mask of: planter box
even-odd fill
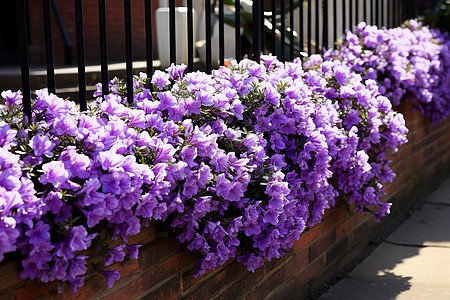
[[[409,142],[401,148],[399,152],[392,156],[392,166],[397,175],[393,183],[387,187],[386,201],[394,202],[392,216],[384,218],[381,223],[374,222],[372,216],[360,214],[349,214],[347,208],[342,206],[335,207],[327,211],[322,222],[302,234],[292,250],[284,257],[267,263],[253,273],[249,272],[239,263],[234,260],[229,261],[219,268],[196,278],[192,276],[196,260],[195,256],[175,239],[158,237],[160,223],[154,222],[138,235],[130,238],[133,242],[142,244],[139,259],[130,261],[123,265],[114,267],[121,271],[121,279],[109,290],[102,275],[96,273],[87,279],[85,285],[79,289],[79,295],[73,295],[70,289],[66,289],[63,294],[58,294],[55,299],[131,299],[142,297],[146,299],[207,298],[219,296],[225,299],[235,299],[245,297],[250,299],[299,297],[312,293],[359,255],[367,246],[371,237],[392,219],[403,213],[428,189],[435,178],[442,174],[448,176],[450,169],[450,117],[434,127],[417,112],[413,111],[411,104],[407,103],[398,108],[404,113],[407,127],[411,130],[408,135]],[[0,264],[0,299],[49,299],[48,290],[57,289],[57,284],[42,284],[23,281],[18,278],[22,262],[11,259]]]

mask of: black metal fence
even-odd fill
[[[205,10],[206,53],[205,70],[209,74],[212,68],[211,37],[211,15],[217,16],[219,24],[219,66],[225,63],[224,42],[224,27],[226,22],[232,23],[235,29],[235,58],[240,59],[246,54],[258,62],[262,53],[276,53],[281,61],[291,60],[296,56],[320,52],[321,48],[331,46],[345,30],[361,21],[380,26],[390,27],[399,25],[402,21],[415,15],[414,1],[400,0],[279,0],[253,0],[250,12],[239,0],[204,0]],[[16,0],[18,19],[24,113],[31,117],[31,102],[29,54],[28,44],[26,0]],[[79,101],[81,110],[87,110],[83,12],[83,0],[73,0],[75,8],[76,30],[76,46],[78,73]],[[43,7],[48,88],[50,92],[56,92],[51,25],[51,10],[54,0],[41,0]],[[106,28],[106,0],[98,0],[101,62],[101,80],[104,94],[108,94],[108,54]],[[131,0],[123,0],[126,55],[126,81],[128,87],[133,87],[133,66],[132,22]],[[152,23],[151,0],[140,0],[145,2],[146,56],[147,74],[153,74]],[[189,72],[194,70],[193,0],[186,0],[187,14],[188,59],[187,64]],[[176,63],[176,42],[175,33],[176,9],[175,0],[169,0],[170,63]],[[244,48],[242,44],[242,29],[251,33],[250,47]],[[224,18],[224,5],[232,9],[235,18]],[[129,102],[133,101],[133,89],[129,88],[126,93]],[[251,23],[246,26],[242,22],[247,22],[251,16]],[[298,29],[294,30],[296,22]]]

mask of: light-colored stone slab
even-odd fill
[[[443,182],[440,186],[440,187],[429,196],[426,200],[426,202],[443,204],[450,205],[450,178]]]
[[[398,244],[415,245],[431,246],[446,247],[450,247],[450,206],[430,204],[424,204],[421,209],[414,214],[386,239],[389,242]]]
[[[334,286],[319,299],[324,300],[360,300],[401,299],[399,300],[414,299],[450,299],[450,249],[437,247],[413,247],[392,245],[383,243],[361,264],[344,279]]]

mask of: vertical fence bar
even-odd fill
[[[25,0],[16,0],[17,10],[17,21],[18,25],[20,57],[21,65],[21,72],[22,86],[23,98],[22,100],[24,112],[24,118],[25,122],[31,121],[31,89],[30,85],[29,62],[28,35],[27,30],[27,22],[26,18],[27,14],[26,9]]]
[[[371,25],[375,25],[374,23],[375,19],[374,8],[374,0],[370,0],[370,21]]]
[[[346,0],[342,0],[342,22],[343,30],[344,34],[347,28],[346,27]]]
[[[380,27],[380,17],[379,2],[378,0],[375,0],[376,8],[375,10],[376,14],[376,23],[377,27]]]
[[[289,4],[290,6],[289,13],[290,11],[290,30],[289,34],[290,46],[290,56],[289,60],[292,61],[294,58],[294,1],[292,0],[290,0]]]
[[[187,27],[188,41],[188,71],[191,72],[194,70],[194,39],[193,18],[193,4],[192,0],[188,0],[187,3],[188,10],[187,14],[188,14],[187,18],[187,22],[188,28]]]
[[[100,42],[100,49],[101,71],[102,95],[102,96],[110,94],[109,93],[108,70],[107,47],[106,17],[106,13],[105,0],[98,0],[99,20]]]
[[[303,4],[303,0],[301,0],[301,2],[299,6],[299,35],[300,51],[303,52],[304,50],[304,13]]]
[[[307,8],[307,17],[308,29],[307,27],[308,41],[307,47],[308,51],[308,55],[311,55],[312,49],[312,43],[311,45],[312,39],[312,23],[311,25],[312,19],[312,5],[311,0],[308,0],[307,3],[308,7]]]
[[[322,7],[323,7],[322,12],[323,10],[323,39],[322,46],[328,49],[328,0],[323,0]]]
[[[77,54],[78,76],[80,108],[83,111],[87,110],[87,102],[86,85],[85,62],[84,36],[83,21],[83,15],[82,0],[75,0],[76,37],[77,43]]]
[[[367,0],[363,0],[363,21],[367,23],[368,23],[367,14],[368,10],[366,9],[368,8],[367,5]]]
[[[275,55],[276,55],[277,51],[276,50],[276,0],[272,0],[271,3],[271,10],[272,16],[271,20],[272,26],[272,32],[271,36],[272,42],[272,54]]]
[[[280,10],[281,14],[281,25],[280,29],[281,33],[280,38],[280,58],[281,62],[285,62],[285,37],[286,30],[285,17],[285,0],[281,0]]]
[[[391,27],[391,1],[389,0],[387,0],[386,6],[387,6],[386,12],[387,11],[386,23],[386,27],[389,28]]]
[[[381,0],[381,10],[380,8],[381,12],[380,10],[381,18],[381,22],[380,26],[385,26],[385,15],[384,4],[385,0]]]
[[[333,0],[333,29],[334,45],[336,48],[336,43],[338,39],[337,26],[337,0]]]
[[[211,1],[209,0],[205,0],[205,25],[206,45],[206,71],[209,75],[211,72],[212,67],[211,58],[211,29]]]
[[[409,17],[409,9],[412,4],[413,3],[409,3],[405,0],[403,0],[404,13],[404,17],[403,20],[407,20]]]
[[[152,39],[152,29],[151,4],[151,0],[145,0],[145,21],[146,43],[146,69],[148,78],[152,77],[153,71],[153,51],[152,44],[153,46]]]
[[[393,3],[393,13],[392,11],[393,17],[393,27],[396,27],[398,24],[398,0],[394,0]]]
[[[132,16],[131,11],[131,0],[124,0],[125,27],[125,33],[126,55],[126,70],[127,92],[127,100],[130,104],[134,102],[133,95],[134,94],[133,87],[133,65],[132,58],[133,60],[132,47],[132,27],[131,20]]]
[[[394,14],[395,10],[393,9],[395,9],[394,5],[395,5],[393,0],[388,1],[390,2],[390,14],[389,12],[390,18],[390,22],[389,26],[390,28],[394,27],[395,19]]]
[[[240,25],[240,0],[235,0],[235,52],[236,60],[239,61],[240,61],[241,57],[241,44]]]
[[[43,10],[44,29],[45,41],[46,62],[47,76],[47,83],[48,91],[52,93],[56,92],[54,68],[53,46],[52,39],[51,14],[50,13],[50,4],[49,0],[42,0]]]
[[[169,42],[170,54],[170,63],[176,64],[176,39],[175,34],[176,36],[175,21],[175,0],[169,0],[169,38],[170,44]]]
[[[51,0],[51,8],[53,9],[54,15],[55,18],[62,36],[64,42],[65,60],[65,64],[68,65],[72,63],[72,44],[71,42],[65,26],[58,6],[56,0]]]
[[[349,29],[351,30],[353,26],[353,0],[349,0]]]
[[[359,22],[359,0],[356,0],[355,5],[355,24],[357,25]]]
[[[260,17],[261,31],[260,41],[261,43],[261,53],[264,54],[265,52],[265,27],[264,23],[265,21],[265,17],[264,12],[265,14],[264,0],[262,5]]]
[[[320,16],[319,11],[319,6],[320,0],[316,0],[315,3],[315,22],[316,40],[315,53],[319,53],[320,49],[320,39],[319,20]]]
[[[224,46],[224,9],[223,4],[224,6],[223,0],[219,0],[219,65],[223,67],[225,59]]]
[[[401,0],[401,9],[402,13],[401,18],[401,23],[405,22],[403,21],[406,20],[406,9],[405,0]]]
[[[259,63],[260,59],[261,47],[261,40],[260,42],[261,34],[261,24],[260,20],[261,12],[260,14],[261,6],[261,1],[259,0],[255,0],[257,1],[253,1],[252,11],[253,29],[253,60]]]

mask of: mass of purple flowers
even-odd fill
[[[405,26],[390,29],[382,28],[361,23],[355,28],[354,33],[348,30],[337,50],[329,50],[324,54],[325,60],[338,59],[351,68],[353,72],[360,74],[365,80],[372,79],[378,81],[380,92],[384,95],[395,105],[399,105],[401,101],[413,101],[422,114],[436,123],[446,118],[450,113],[450,47],[450,38],[448,32],[442,32],[438,29],[431,29],[414,20],[406,21]]]
[[[389,213],[390,204],[382,201],[384,184],[391,181],[394,175],[388,165],[387,154],[406,142],[407,131],[402,115],[393,111],[389,99],[383,96],[376,81],[364,80],[344,63],[314,55],[305,62],[298,60],[284,64],[272,56],[262,56],[261,64],[248,60],[233,63],[208,75],[201,72],[185,73],[186,66],[171,66],[166,72],[156,71],[151,79],[142,73],[135,79],[133,104],[127,104],[125,84],[117,79],[111,80],[108,95],[101,95],[101,85],[95,94],[97,101],[85,112],[78,111],[74,102],[64,100],[43,90],[37,91],[29,124],[24,124],[20,92],[2,92],[7,105],[0,117],[0,262],[9,252],[18,251],[22,256],[21,279],[37,279],[43,282],[56,281],[68,283],[74,291],[82,285],[87,274],[96,270],[104,275],[109,287],[120,278],[119,272],[109,267],[115,263],[137,258],[139,245],[128,244],[127,236],[136,234],[152,220],[161,220],[171,228],[179,241],[200,257],[196,276],[235,257],[252,271],[263,265],[264,261],[284,256],[305,229],[320,222],[325,210],[339,201],[352,203],[357,211],[372,212],[377,219]],[[89,258],[103,256],[102,262]]]

